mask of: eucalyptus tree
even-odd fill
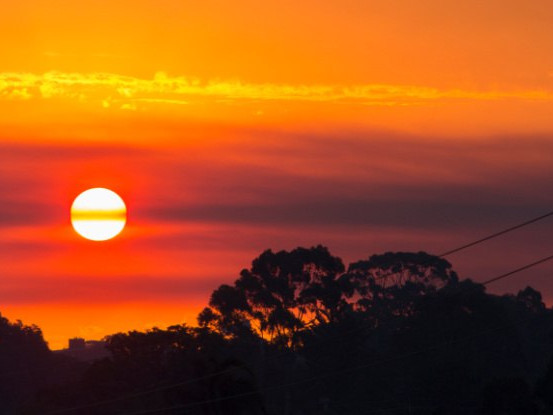
[[[341,259],[330,254],[327,248],[319,245],[311,248],[297,248],[291,251],[265,251],[253,261],[250,268],[242,270],[238,279],[231,285],[222,285],[212,293],[209,305],[199,316],[200,325],[213,327],[228,335],[256,334],[267,340],[293,345],[299,331],[317,324],[335,321],[350,307],[347,298],[354,294],[348,277],[344,274],[345,268]]]

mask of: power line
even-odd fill
[[[105,405],[154,393],[172,389],[207,379],[236,370],[236,368],[232,368],[185,381],[137,393],[126,395],[111,399],[97,402],[90,404],[48,412],[43,415],[52,415],[76,411],[76,410]],[[553,255],[547,257],[511,271],[488,280],[482,284],[486,285],[536,266],[553,259]],[[235,395],[231,397],[219,398],[215,402],[230,399],[236,397],[236,398],[253,395],[259,393],[257,392],[248,392],[244,394]],[[153,413],[161,411],[161,409],[153,411],[139,412],[124,415],[137,415]],[[195,406],[206,403],[212,402],[213,400],[206,401],[201,401],[190,405]],[[419,354],[423,351],[419,351],[405,355],[406,357]],[[169,410],[176,409],[187,409],[183,407],[180,406],[172,408],[164,408]],[[274,386],[264,390],[276,389],[284,386]],[[266,359],[267,362],[276,356],[274,356],[270,359]],[[361,368],[367,367],[367,365],[362,365]],[[470,336],[471,339],[476,336]],[[446,344],[452,344],[450,341]],[[434,350],[434,347],[428,350]],[[294,386],[292,384],[285,386]],[[299,383],[304,383],[304,380]],[[452,342],[457,343],[458,341]],[[328,375],[322,376],[327,377]]]
[[[237,369],[236,366],[228,369],[174,384],[126,395],[111,399],[97,402],[91,404],[48,412],[47,415],[51,415],[71,412],[77,410],[91,407],[100,406],[154,393],[163,391],[183,386],[231,372]],[[541,220],[553,215],[553,210],[552,212],[530,220],[523,223],[469,243],[440,255],[445,256],[468,248],[507,233]],[[553,259],[553,255],[547,257],[509,272],[490,279],[480,284],[487,285],[538,265]],[[394,274],[390,273],[378,277],[378,280]],[[281,356],[277,355],[265,360],[269,361]],[[355,331],[359,330],[356,327]]]
[[[442,258],[475,246],[498,237],[519,229],[542,220],[547,218],[553,216],[553,210],[545,214],[531,219],[524,222],[489,235],[473,241],[450,250],[436,256],[442,257]],[[380,280],[388,277],[394,275],[393,271],[373,278],[376,280]]]
[[[544,263],[548,261],[553,260],[553,255],[546,257],[532,263],[526,265],[514,270],[487,280],[481,283],[483,285],[487,285],[496,281],[504,279],[510,276],[538,265]]]
[[[427,397],[428,398],[415,398],[415,402],[433,402],[434,404],[433,409],[440,405],[451,405],[455,408],[460,409],[459,404],[473,402],[471,403],[481,402],[478,400],[465,400],[461,402],[441,401],[437,397],[432,399]],[[454,376],[458,373],[459,367],[456,365],[447,369],[444,373],[442,364],[438,366],[439,380],[444,382],[446,382],[451,378],[445,375],[448,373],[455,372]],[[458,353],[447,357],[447,361],[449,364],[454,363],[460,364],[458,363],[467,358],[472,352],[467,348],[463,348],[464,356],[461,354],[461,361],[459,358],[460,354]],[[544,317],[542,316],[528,316],[505,326],[506,329],[513,327],[517,327],[527,323],[533,320],[538,320]],[[492,360],[504,363],[500,356],[492,352],[488,357],[487,361]],[[502,339],[498,336],[494,336],[494,341],[491,348],[504,344]],[[386,376],[380,376],[378,379],[379,381],[396,378],[393,376],[388,375]],[[445,357],[435,353],[425,358],[433,360],[437,357]],[[338,404],[346,402],[346,399],[341,399],[332,401],[334,404]],[[496,318],[500,318],[505,315],[502,313],[492,313]],[[425,386],[424,383],[417,383],[417,387]],[[437,373],[433,372],[432,379],[436,378]],[[476,407],[465,407],[468,409],[476,409]],[[363,391],[358,391],[359,395],[363,395]],[[482,349],[473,352],[481,353]],[[367,401],[366,399],[362,399],[361,402]],[[361,401],[356,400],[356,404]],[[483,335],[487,330],[482,333]],[[405,397],[408,395],[402,395]]]
[[[128,413],[122,413],[119,415],[143,415],[152,414],[163,411],[182,410],[188,409],[207,404],[225,401],[232,399],[256,395],[260,393],[292,386],[294,386],[328,377],[351,372],[356,370],[363,369],[373,366],[420,355],[424,353],[467,341],[478,337],[483,334],[502,330],[520,324],[520,322],[514,322],[512,323],[483,330],[475,334],[451,341],[447,341],[427,348],[407,353],[387,359],[376,361],[326,373],[321,375],[311,377],[301,380],[272,386],[253,391],[236,394],[223,397],[205,400],[186,404]]]
[[[230,372],[237,369],[235,367],[218,372],[168,386],[153,389],[108,400],[97,402],[95,404],[86,406],[86,407],[103,405],[137,397],[177,387],[182,386]],[[553,211],[516,225],[466,244],[441,254],[438,256],[443,257],[469,248],[495,238],[526,226],[544,219],[553,215]],[[486,281],[481,284],[486,285],[520,272],[547,261],[553,259],[553,255],[540,260]],[[82,407],[76,407],[74,408],[68,408],[48,413],[53,414],[63,413],[84,408]],[[394,274],[390,273],[391,274],[379,276],[378,280]]]
[[[461,246],[450,250],[443,253],[437,256],[443,257],[450,255],[479,244],[503,235],[526,226],[542,220],[551,216],[553,216],[553,211],[552,211],[545,214],[508,228],[492,234],[479,239]]]

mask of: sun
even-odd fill
[[[72,226],[78,234],[87,239],[95,241],[103,241],[111,239],[117,235],[124,229],[126,222],[126,207],[124,202],[121,197],[111,190],[104,188],[93,188],[83,192],[76,197],[71,207],[71,218]]]

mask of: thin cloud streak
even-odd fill
[[[485,90],[441,89],[427,86],[378,84],[346,85],[303,85],[256,83],[240,81],[211,80],[207,81],[179,76],[175,77],[159,72],[151,79],[145,79],[108,73],[76,73],[48,72],[43,74],[27,73],[0,73],[0,98],[8,100],[52,99],[61,98],[84,102],[91,101],[98,102],[105,108],[116,106],[123,109],[135,109],[134,103],[152,103],[174,105],[184,105],[206,99],[214,100],[219,103],[230,103],[242,101],[293,101],[351,103],[372,106],[403,106],[420,105],[426,102],[454,100],[474,100],[483,101],[508,99],[553,102],[553,92],[548,90]]]
[[[223,146],[209,155],[192,148],[153,151],[134,149],[83,148],[64,146],[53,146],[47,150],[13,144],[3,148],[4,159],[0,169],[5,173],[0,180],[0,227],[13,227],[34,224],[53,225],[67,220],[67,205],[83,188],[75,185],[61,198],[54,193],[62,175],[84,176],[83,185],[97,179],[98,171],[115,166],[129,178],[123,197],[131,203],[130,218],[143,223],[195,222],[274,226],[354,226],[403,227],[415,229],[465,226],[466,221],[478,227],[483,221],[498,223],[546,212],[552,203],[550,192],[535,190],[553,188],[550,170],[553,159],[553,140],[543,137],[525,137],[488,140],[484,142],[456,140],[444,141],[428,141],[418,138],[385,137],[359,134],[359,138],[310,136],[297,141],[292,137],[279,137],[281,141],[287,139],[287,145],[280,144],[276,135],[238,145]],[[47,173],[38,176],[32,173],[33,166]],[[287,147],[292,154],[282,163]],[[328,142],[340,142],[336,150]],[[93,172],[82,166],[87,164],[94,166]],[[517,158],[508,157],[513,151]],[[140,186],[135,185],[140,176]]]
[[[0,298],[9,299],[8,303],[12,305],[21,304],[69,303],[77,302],[86,304],[111,303],[141,301],[184,301],[188,298],[196,298],[212,291],[219,284],[232,276],[204,278],[189,278],[152,277],[136,275],[132,278],[115,276],[104,276],[100,279],[95,276],[88,277],[84,276],[74,277],[44,276],[40,278],[5,278],[0,289]],[[52,287],[59,287],[53,291]]]
[[[128,284],[127,300],[185,298],[188,291],[206,299],[219,282],[230,282],[248,262],[266,248],[279,249],[325,244],[348,262],[387,250],[426,250],[441,252],[481,236],[551,210],[553,181],[550,170],[553,160],[553,139],[546,137],[523,136],[482,140],[470,139],[430,140],[419,137],[368,131],[331,135],[266,132],[254,134],[240,141],[224,142],[218,146],[182,144],[172,148],[86,148],[67,144],[45,148],[8,143],[2,147],[0,169],[0,238],[1,256],[0,271],[6,283],[0,295],[8,301],[47,301],[63,303],[74,297],[90,303],[112,299]],[[129,226],[120,237],[105,245],[92,245],[80,240],[69,227],[68,210],[73,196],[106,175],[115,180],[102,186],[115,185],[129,205]],[[527,247],[535,246],[536,231],[550,225],[543,223],[508,247],[490,264],[477,263],[490,276],[503,270],[507,256],[515,266],[541,253]],[[477,260],[454,261],[471,276],[479,276],[474,267],[462,267]],[[550,233],[540,232],[540,250],[549,246]],[[106,277],[93,284],[88,276],[96,269]],[[49,279],[60,282],[48,286]]]

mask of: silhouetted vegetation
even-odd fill
[[[50,351],[43,338],[41,330],[35,326],[27,326],[19,321],[12,323],[0,315],[0,414],[7,414],[18,413],[17,407],[35,397],[38,390],[59,384],[78,377],[86,370],[86,366],[61,356],[57,356]]]
[[[529,287],[514,295],[491,295],[483,285],[458,277],[448,260],[424,253],[385,253],[345,266],[340,258],[331,255],[325,247],[276,252],[265,251],[231,284],[220,285],[212,294],[208,306],[198,316],[199,327],[181,325],[141,332],[118,333],[105,338],[109,356],[88,364],[53,354],[47,348],[39,328],[0,320],[0,413],[34,415],[62,414],[101,415],[122,414],[252,415],[365,414],[371,413],[436,415],[465,414],[553,414],[553,311],[544,305],[540,293]]]

